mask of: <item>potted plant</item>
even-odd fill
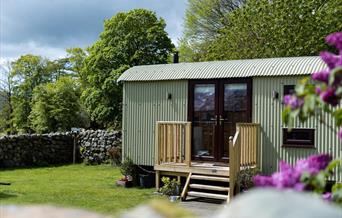
[[[241,193],[242,192],[246,192],[251,188],[254,186],[253,181],[253,177],[259,173],[259,170],[256,168],[251,168],[247,167],[246,169],[240,170],[237,176],[237,182]]]
[[[171,202],[173,202],[179,199],[180,189],[180,182],[175,179],[172,179],[172,180],[168,177],[162,177],[162,181],[164,185],[161,187],[159,191],[164,195],[168,196]]]
[[[117,185],[120,185],[128,188],[133,186],[133,181],[136,176],[136,168],[133,162],[130,158],[125,158],[125,159],[121,165],[120,167],[120,171],[124,177],[117,181]]]

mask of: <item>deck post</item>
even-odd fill
[[[157,170],[155,172],[155,178],[156,190],[159,191],[160,187],[160,172],[161,171]]]
[[[189,166],[191,165],[191,123],[187,123],[186,125],[185,132],[185,145],[186,165]]]

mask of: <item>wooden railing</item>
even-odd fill
[[[184,164],[190,167],[191,163],[191,122],[164,121],[157,121],[155,131],[155,165],[168,164]]]
[[[259,167],[259,142],[260,128],[260,124],[250,123],[237,123],[236,126],[236,132],[234,136],[230,136],[229,141],[229,172],[230,186],[229,199],[232,199],[239,191],[239,187],[237,183],[237,179],[239,171],[240,171],[241,167]]]
[[[238,123],[236,126],[238,132],[240,132],[241,136],[241,151],[240,164],[242,167],[255,166],[259,163],[258,157],[259,158],[258,152],[259,146],[258,147],[259,142],[260,130],[260,124],[252,123]]]

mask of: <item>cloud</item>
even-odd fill
[[[97,39],[99,34],[103,29],[103,21],[111,17],[120,11],[127,11],[136,8],[144,8],[155,11],[158,17],[164,18],[167,25],[166,29],[174,43],[176,44],[182,33],[182,26],[186,4],[186,0],[171,0],[167,1],[163,0],[0,0],[0,58],[16,58],[23,54],[30,53],[55,58],[65,55],[65,49],[71,47],[86,47],[90,45]]]

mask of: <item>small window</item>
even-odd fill
[[[284,96],[287,95],[291,95],[295,93],[295,85],[284,85],[284,89],[283,92],[284,90],[283,94]]]
[[[283,147],[289,147],[308,148],[313,148],[315,147],[314,144],[315,129],[294,128],[289,132],[287,128],[283,128]]]

